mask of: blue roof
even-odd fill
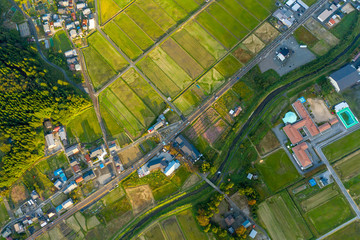
[[[63,170],[60,168],[54,171],[54,175],[57,176],[61,174],[62,172],[63,174]]]
[[[102,163],[100,163],[100,167],[101,169],[104,168],[104,164]]]
[[[288,112],[286,113],[284,118],[282,119],[285,124],[288,123],[290,123],[291,124],[296,122],[297,120],[297,115],[293,112],[289,111],[291,112]]]
[[[64,206],[60,205],[56,207],[56,212],[58,212],[64,208],[62,207]]]
[[[249,220],[247,220],[243,222],[242,226],[244,226],[246,228],[250,226],[251,224]]]
[[[310,179],[309,182],[312,187],[315,186],[316,186],[316,181],[314,179]]]
[[[301,103],[305,103],[306,101],[307,100],[303,97],[301,97],[298,99]]]
[[[59,175],[62,181],[65,182],[67,181],[67,178],[63,172],[61,173],[59,174],[61,175]]]

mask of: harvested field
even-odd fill
[[[87,228],[90,229],[91,229],[99,225],[100,223],[100,222],[97,218],[96,216],[93,216],[88,219],[87,220]]]
[[[194,173],[192,174],[191,174],[189,178],[185,181],[182,187],[182,190],[184,190],[193,186],[202,179],[196,174]]]
[[[26,188],[23,183],[19,182],[21,183],[16,184],[11,187],[10,194],[11,199],[14,203],[15,205],[19,203],[21,203],[26,200],[29,196],[29,194]]]
[[[242,42],[245,46],[248,49],[254,54],[256,54],[262,49],[265,47],[265,44],[257,37],[253,34],[252,34]]]
[[[326,189],[325,189],[305,200],[300,203],[300,205],[305,212],[309,211],[314,208],[320,205],[330,199],[338,195],[339,193],[337,190],[330,187]]]
[[[66,220],[66,224],[77,233],[78,232],[82,229],[81,228],[79,224],[75,218],[76,217],[72,216],[70,217]]]
[[[265,154],[275,149],[280,146],[280,144],[274,133],[270,130],[264,137],[256,147],[258,151],[262,154]]]
[[[264,43],[269,43],[275,39],[279,34],[279,33],[270,23],[266,22],[260,26],[255,32],[255,35],[261,39]]]
[[[326,41],[322,39],[323,40],[318,41],[311,49],[314,53],[320,56],[324,55],[325,54],[331,49],[331,45],[329,45]]]
[[[186,130],[186,134],[187,136],[190,140],[194,140],[200,135],[219,118],[219,114],[212,108],[210,108],[198,118],[195,123]]]
[[[316,123],[326,122],[332,119],[336,118],[336,116],[331,114],[327,107],[322,99],[316,99],[308,98],[307,100],[310,105],[310,107],[314,116],[313,118]]]
[[[51,240],[63,240],[65,237],[62,233],[59,226],[57,226],[55,227],[50,230],[49,231],[49,235]]]
[[[147,230],[143,236],[144,236],[146,240],[165,240],[163,233],[158,223],[157,223],[148,230]]]
[[[245,49],[244,48],[246,47],[240,46],[232,53],[241,63],[245,64],[250,61],[253,56],[252,53]]]
[[[87,231],[86,222],[86,218],[79,212],[78,211],[75,215],[75,217],[77,221],[80,225],[83,230],[86,231]]]
[[[154,199],[150,187],[147,185],[142,185],[133,188],[129,188],[125,189],[126,192],[132,206],[134,214],[136,214],[143,210],[147,207],[154,203]]]
[[[130,167],[132,164],[142,157],[142,153],[138,145],[137,145],[130,148],[124,150],[119,153],[119,155],[120,159],[124,166],[126,168]]]
[[[203,137],[211,144],[215,143],[216,141],[225,130],[229,127],[227,123],[226,123],[221,119],[220,118],[215,124],[210,127],[203,133]]]
[[[317,38],[322,39],[327,42],[330,46],[334,46],[338,44],[339,43],[339,39],[337,38],[331,33],[327,30],[317,21],[313,18],[310,18],[305,24],[306,28],[311,31],[313,35],[317,36]]]
[[[175,217],[175,216],[163,221],[162,224],[164,230],[167,236],[168,240],[179,240],[184,239],[184,237],[177,221]]]

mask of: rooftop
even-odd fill
[[[293,151],[297,159],[301,165],[304,170],[312,165],[312,162],[309,157],[305,150],[309,149],[308,148],[308,146],[306,142],[303,142],[292,148]]]
[[[344,67],[333,73],[329,76],[329,78],[335,81],[340,89],[340,91],[350,87],[357,83],[359,80],[360,82],[360,77],[359,73],[353,65],[349,64]]]

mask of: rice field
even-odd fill
[[[193,89],[189,89],[182,94],[174,101],[174,105],[185,115],[187,115],[191,113],[201,102],[202,99],[201,98]]]
[[[242,66],[242,65],[234,56],[230,54],[231,55],[226,56],[221,62],[216,65],[215,64],[215,69],[223,76],[226,78],[227,78],[235,74]]]
[[[119,11],[121,10],[119,6],[112,0],[99,0],[101,1],[97,1],[100,13],[99,15],[101,24],[105,23],[107,21]]]
[[[216,90],[223,84],[225,83],[225,77],[214,68],[212,68],[204,75],[198,80],[196,84],[200,86],[207,94],[211,94],[212,93]]]
[[[262,21],[269,15],[270,15],[270,12],[265,8],[257,1],[251,0],[239,0],[239,3],[245,7],[243,8],[245,8],[259,20]]]

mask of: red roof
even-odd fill
[[[299,144],[291,149],[293,150],[293,151],[298,161],[299,161],[303,168],[306,168],[312,165],[312,163],[308,155],[305,151],[307,148],[308,150],[308,146],[306,142],[302,142],[304,143]]]
[[[338,119],[336,117],[329,121],[330,124],[333,125],[337,123],[338,123]]]
[[[71,168],[73,168],[74,172],[77,172],[81,171],[80,167],[78,166],[80,165],[75,165]]]
[[[322,124],[322,125],[318,127],[320,132],[326,131],[327,130],[331,128],[331,125],[328,123],[324,123],[326,124]]]
[[[334,19],[332,17],[329,21],[330,24],[332,25],[336,23]]]
[[[82,176],[81,176],[75,179],[76,184],[77,183],[79,183],[83,181],[84,180]]]
[[[85,158],[87,162],[91,162],[90,156],[87,154],[86,153]]]

